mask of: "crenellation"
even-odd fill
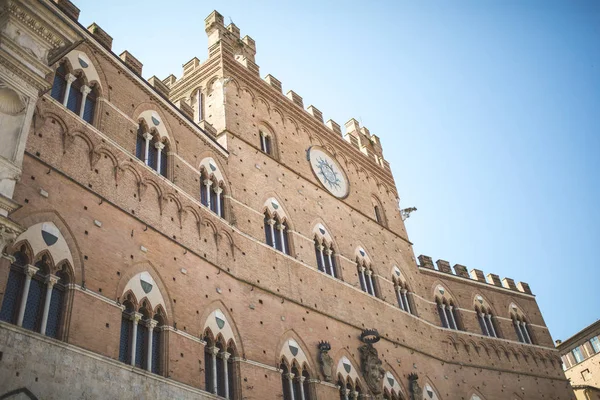
[[[472,279],[475,280],[485,283],[487,283],[483,271],[478,269],[471,269],[470,274]]]
[[[236,39],[240,39],[240,30],[232,21],[226,28]]]
[[[183,74],[184,76],[195,70],[200,64],[200,61],[196,56],[189,61],[187,63],[183,64]]]
[[[98,25],[94,21],[87,29],[100,44],[107,49],[112,51],[112,44],[113,38]]]
[[[286,97],[292,101],[295,104],[303,109],[304,108],[303,104],[303,100],[301,96],[300,96],[295,92],[291,90],[287,92]]]
[[[166,97],[168,97],[170,90],[170,88],[165,85],[160,79],[155,76],[152,76],[152,77],[148,79],[148,83],[152,86],[160,93]]]
[[[524,293],[528,294],[532,294],[532,292],[529,285],[527,283],[523,282],[519,282],[517,285],[518,290]]]
[[[177,82],[177,78],[172,74],[170,75],[162,81],[167,87],[172,88],[175,84]]]
[[[80,14],[80,9],[74,5],[71,1],[67,0],[53,0],[56,5],[68,16],[74,20],[77,21]]]
[[[254,55],[256,51],[256,44],[254,40],[254,39],[247,35],[242,38],[243,43],[249,48],[249,49],[254,51]]]
[[[503,286],[509,289],[513,290],[517,290],[517,288],[514,280],[510,278],[504,278],[502,282],[503,282]]]
[[[434,267],[433,262],[431,257],[423,255],[420,255],[418,258],[420,267],[425,268],[434,269]]]
[[[496,286],[502,287],[502,283],[498,275],[496,274],[489,273],[487,276],[487,281],[492,284]]]
[[[320,122],[323,123],[323,117],[322,112],[312,105],[309,105],[307,109],[308,113],[312,115],[314,117]]]
[[[339,124],[334,121],[330,119],[326,122],[326,126],[330,129],[335,133],[341,136],[342,134],[341,128]]]
[[[448,261],[439,259],[441,260],[439,260],[436,261],[437,266],[439,271],[442,272],[452,274],[452,270],[451,269],[450,264]]]
[[[251,72],[256,75],[259,76],[259,66],[253,61],[254,57],[250,57],[246,55],[240,54],[236,55],[235,56],[235,60],[237,61],[245,67]]]
[[[183,112],[182,113],[190,119],[193,119],[194,113],[194,111],[192,107],[183,99],[179,99],[172,103]]]
[[[268,74],[264,79],[269,85],[277,90],[281,93],[282,93],[282,82],[277,79],[270,74]]]
[[[136,74],[140,76],[142,75],[142,72],[143,64],[129,52],[125,49],[119,56],[126,66]]]
[[[198,125],[203,131],[212,136],[216,136],[217,132],[217,130],[208,122],[204,120],[201,120],[198,124]]]
[[[466,278],[470,278],[468,271],[466,266],[458,264],[455,264],[453,267],[454,270],[456,275],[460,277]]]

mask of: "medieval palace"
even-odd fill
[[[190,59],[176,76],[143,78],[143,63],[129,52],[112,53],[112,36],[95,23],[86,28],[78,23],[79,9],[68,0],[0,0],[0,387],[0,399],[37,399],[428,400],[492,400],[573,399],[573,393],[529,284],[415,254],[405,228],[396,185],[378,137],[352,118],[341,127],[312,105],[305,108],[302,97],[291,89],[284,95],[281,82],[271,75],[260,77],[254,40],[214,11],[204,21],[209,46],[206,60]]]

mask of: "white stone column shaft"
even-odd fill
[[[229,389],[230,391],[229,384],[229,377],[228,364],[228,360],[231,354],[227,352],[222,352],[221,354],[223,359],[224,365],[224,390],[225,398],[229,400]]]
[[[364,291],[367,292],[368,292],[368,290],[366,278],[365,273],[364,274],[365,269],[364,267],[360,267],[360,273],[362,278],[362,282],[364,286]]]
[[[270,227],[271,237],[271,244],[273,248],[276,248],[275,232],[274,227],[275,221],[274,219],[270,219],[269,218],[268,223]]]
[[[147,165],[149,165],[149,156],[150,142],[152,138],[152,135],[148,132],[147,132],[143,134],[144,140],[145,138],[145,146],[144,159],[144,163]]]
[[[157,325],[158,321],[152,319],[147,322],[148,335],[147,358],[147,370],[152,373],[152,364],[153,342],[153,331],[155,326]]]
[[[222,217],[221,203],[221,198],[223,189],[219,186],[215,187],[216,196],[216,200],[217,204],[216,203],[217,211],[217,215],[220,217]]]
[[[85,85],[81,86],[82,98],[80,107],[79,116],[83,119],[85,108],[85,104],[87,97],[91,90],[91,88]]]
[[[46,330],[50,305],[53,288],[54,285],[59,281],[59,277],[53,275],[49,275],[46,279],[46,291],[44,303],[44,307],[41,325],[40,329],[40,333],[44,335]]]
[[[290,400],[295,400],[295,395],[294,391],[293,382],[294,374],[290,373],[287,374],[289,388],[290,392]]]
[[[492,320],[492,316],[491,314],[487,314],[486,316],[489,322],[489,328],[493,337],[498,337],[495,330]]]
[[[454,315],[453,309],[455,308],[451,305],[448,307],[452,323],[453,327],[453,329],[458,329]]]
[[[483,332],[486,336],[490,336],[490,332],[489,332],[485,318],[485,314],[481,313],[478,313],[478,316],[483,326],[484,332]]]
[[[323,254],[323,245],[319,244],[318,247],[319,251],[319,255],[323,272],[327,273],[325,262]]]
[[[66,76],[66,83],[67,81],[63,102],[63,106],[67,107],[68,100],[72,84],[77,78],[73,75],[69,73]]]
[[[279,230],[280,240],[281,240],[282,252],[287,254],[287,251],[285,243],[285,226],[283,223],[279,223],[281,224],[278,224],[277,229]]]
[[[333,265],[332,251],[330,247],[326,252],[327,252],[328,258],[331,274],[334,278],[336,278],[336,274],[334,264]]]
[[[408,300],[407,291],[406,289],[402,289],[402,296],[404,301],[405,307],[405,311],[409,312],[407,313],[412,313],[410,307],[409,301]]]
[[[374,297],[375,293],[372,277],[372,272],[371,270],[367,270],[367,274],[369,286],[368,288],[370,289],[369,294],[373,295]]]
[[[160,142],[156,142],[155,145],[156,150],[157,148],[157,167],[156,171],[160,174],[161,168],[161,153],[165,146],[164,144]]]
[[[132,338],[131,345],[132,343],[131,354],[131,359],[130,364],[135,367],[136,356],[137,338],[137,334],[138,324],[142,317],[142,314],[135,312],[134,312],[132,316],[133,327],[132,332]]]
[[[531,344],[532,342],[529,333],[527,329],[527,325],[526,322],[522,322],[521,326],[524,333],[524,337],[526,337],[526,340],[528,344]]]
[[[298,400],[305,400],[305,397],[303,384],[305,380],[305,377],[303,376],[299,376],[298,378],[299,382],[300,392],[300,399]]]
[[[25,311],[32,277],[36,274],[39,269],[32,265],[27,265],[25,268],[25,279],[20,305],[17,321],[17,326],[22,326],[24,318]]]
[[[445,304],[440,304],[439,307],[440,307],[442,312],[441,313],[443,317],[443,321],[444,325],[446,328],[450,328],[445,310],[446,306]]]
[[[216,394],[218,393],[218,379],[217,372],[218,374],[217,363],[217,355],[219,351],[218,347],[214,346],[211,349],[212,361],[212,365],[213,377],[212,375],[213,381],[213,393]]]

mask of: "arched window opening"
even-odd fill
[[[288,368],[287,364],[283,360],[280,366],[281,373],[282,379],[282,384],[283,400],[294,400],[293,375],[292,377],[291,372]]]
[[[476,306],[475,310],[480,327],[483,335],[497,338],[499,337],[497,328],[496,328],[494,319],[490,309],[485,307],[480,307]]]
[[[65,266],[58,276],[50,273],[52,269],[49,258],[44,254],[34,266],[29,264],[29,260],[25,253],[25,245],[21,250],[15,253],[15,259],[10,268],[9,275],[0,312],[0,320],[15,324],[29,330],[35,331],[54,338],[59,338],[63,307],[63,295],[69,278]]]
[[[204,338],[206,342],[204,354],[205,380],[205,389],[209,392],[227,399],[236,399],[237,385],[235,379],[237,371],[237,366],[234,362],[233,357],[235,350],[232,346],[225,345],[221,337],[217,339],[213,339],[211,331],[207,330]]]
[[[306,367],[301,368],[294,362],[291,368],[289,368],[286,361],[282,360],[280,367],[282,378],[282,384],[283,400],[310,400],[312,399],[310,387],[310,375]]]
[[[83,73],[77,76],[68,71],[65,61],[58,66],[56,70],[50,95],[68,109],[90,124],[94,122],[93,121],[98,93],[96,85],[91,86],[86,84]]]
[[[271,217],[268,212],[265,212],[264,223],[266,242],[268,245],[286,254],[290,254],[289,241],[288,235],[289,229],[287,222],[276,213]]]
[[[273,156],[272,139],[271,135],[263,131],[260,131],[259,134],[261,143],[261,151],[267,154]]]
[[[334,249],[332,244],[319,237],[315,236],[314,240],[316,257],[318,270],[327,274],[337,279],[338,275],[336,270],[335,255]]]
[[[378,296],[375,284],[375,275],[372,269],[365,261],[357,260],[357,268],[361,289],[365,292],[373,296],[378,297]]]
[[[209,175],[205,168],[201,170],[201,184],[200,191],[201,203],[211,210],[215,214],[222,218],[224,217],[224,182],[217,180],[215,176]]]
[[[380,224],[382,224],[383,223],[381,215],[381,211],[380,210],[379,205],[374,205],[374,212],[376,221]]]
[[[163,340],[162,335],[165,322],[164,316],[160,313],[153,315],[151,306],[146,302],[144,302],[138,312],[132,300],[129,296],[124,303],[124,309],[122,313],[120,338],[119,353],[119,361],[123,362],[142,369],[158,374],[162,374],[162,361],[161,357]]]
[[[304,400],[311,400],[312,398],[312,392],[310,386],[311,382],[310,381],[310,375],[306,367],[304,367],[302,372],[301,379],[303,387]]]
[[[517,335],[518,340],[522,343],[529,344],[533,344],[531,335],[529,325],[524,317],[519,315],[512,315],[513,325]]]
[[[135,151],[136,157],[142,161],[148,166],[155,171],[166,178],[167,178],[168,165],[168,156],[169,148],[160,138],[157,133],[150,132],[146,126],[145,123],[141,122],[138,127],[136,138],[136,146]]]
[[[457,322],[458,321],[456,307],[454,306],[452,301],[449,301],[445,298],[441,300],[438,298],[436,298],[437,307],[441,322],[443,327],[448,329],[459,330]]]
[[[398,303],[401,310],[411,314],[415,315],[415,308],[411,301],[412,293],[409,289],[407,283],[402,281],[399,279],[393,278],[394,286]]]

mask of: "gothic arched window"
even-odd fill
[[[497,338],[499,337],[497,328],[495,322],[495,320],[489,308],[476,306],[475,310],[480,327],[483,335]]]
[[[392,278],[392,282],[393,281],[397,299],[400,309],[411,314],[416,315],[416,312],[414,304],[412,300],[412,293],[409,288],[406,282],[396,278]]]
[[[335,256],[335,252],[332,244],[321,238],[315,236],[314,240],[316,257],[318,270],[327,274],[335,278],[339,276],[336,269]]]
[[[520,315],[513,315],[512,318],[514,328],[517,335],[518,340],[522,343],[529,344],[534,344],[530,330],[529,325],[524,317]]]
[[[60,336],[63,309],[63,300],[65,288],[68,283],[68,277],[65,266],[58,276],[51,274],[52,269],[49,258],[44,254],[35,266],[29,264],[29,259],[22,250],[15,254],[15,261],[11,265],[2,305],[0,309],[0,319],[39,333],[56,338]]]
[[[205,334],[205,342],[206,342],[204,354],[205,380],[205,389],[209,392],[227,399],[237,399],[238,385],[236,379],[238,367],[234,361],[235,349],[232,343],[228,346],[224,343],[223,339],[220,335],[218,339],[214,339],[209,329]]]
[[[207,207],[221,218],[224,218],[224,199],[225,195],[224,190],[224,182],[218,179],[216,175],[209,174],[204,167],[201,171],[200,181],[201,179],[200,196],[201,203]]]
[[[69,71],[66,62],[62,62],[56,70],[50,95],[68,109],[88,123],[92,124],[94,117],[98,93],[98,83],[87,84],[85,80],[85,76],[84,72],[80,72],[76,75]]]
[[[441,322],[443,327],[448,329],[459,330],[457,311],[452,301],[445,298],[442,299],[436,298],[437,307]]]
[[[276,213],[272,216],[267,212],[265,212],[264,224],[266,243],[272,247],[286,254],[290,254],[289,241],[288,235],[289,229],[287,222]]]
[[[136,136],[136,157],[144,162],[148,166],[155,171],[166,178],[167,178],[168,165],[168,156],[169,148],[165,141],[163,141],[155,131],[149,132],[144,122],[140,122]]]
[[[359,278],[360,285],[362,290],[367,293],[373,296],[378,297],[377,291],[375,283],[375,276],[374,272],[370,266],[363,261],[357,260],[357,270]]]

